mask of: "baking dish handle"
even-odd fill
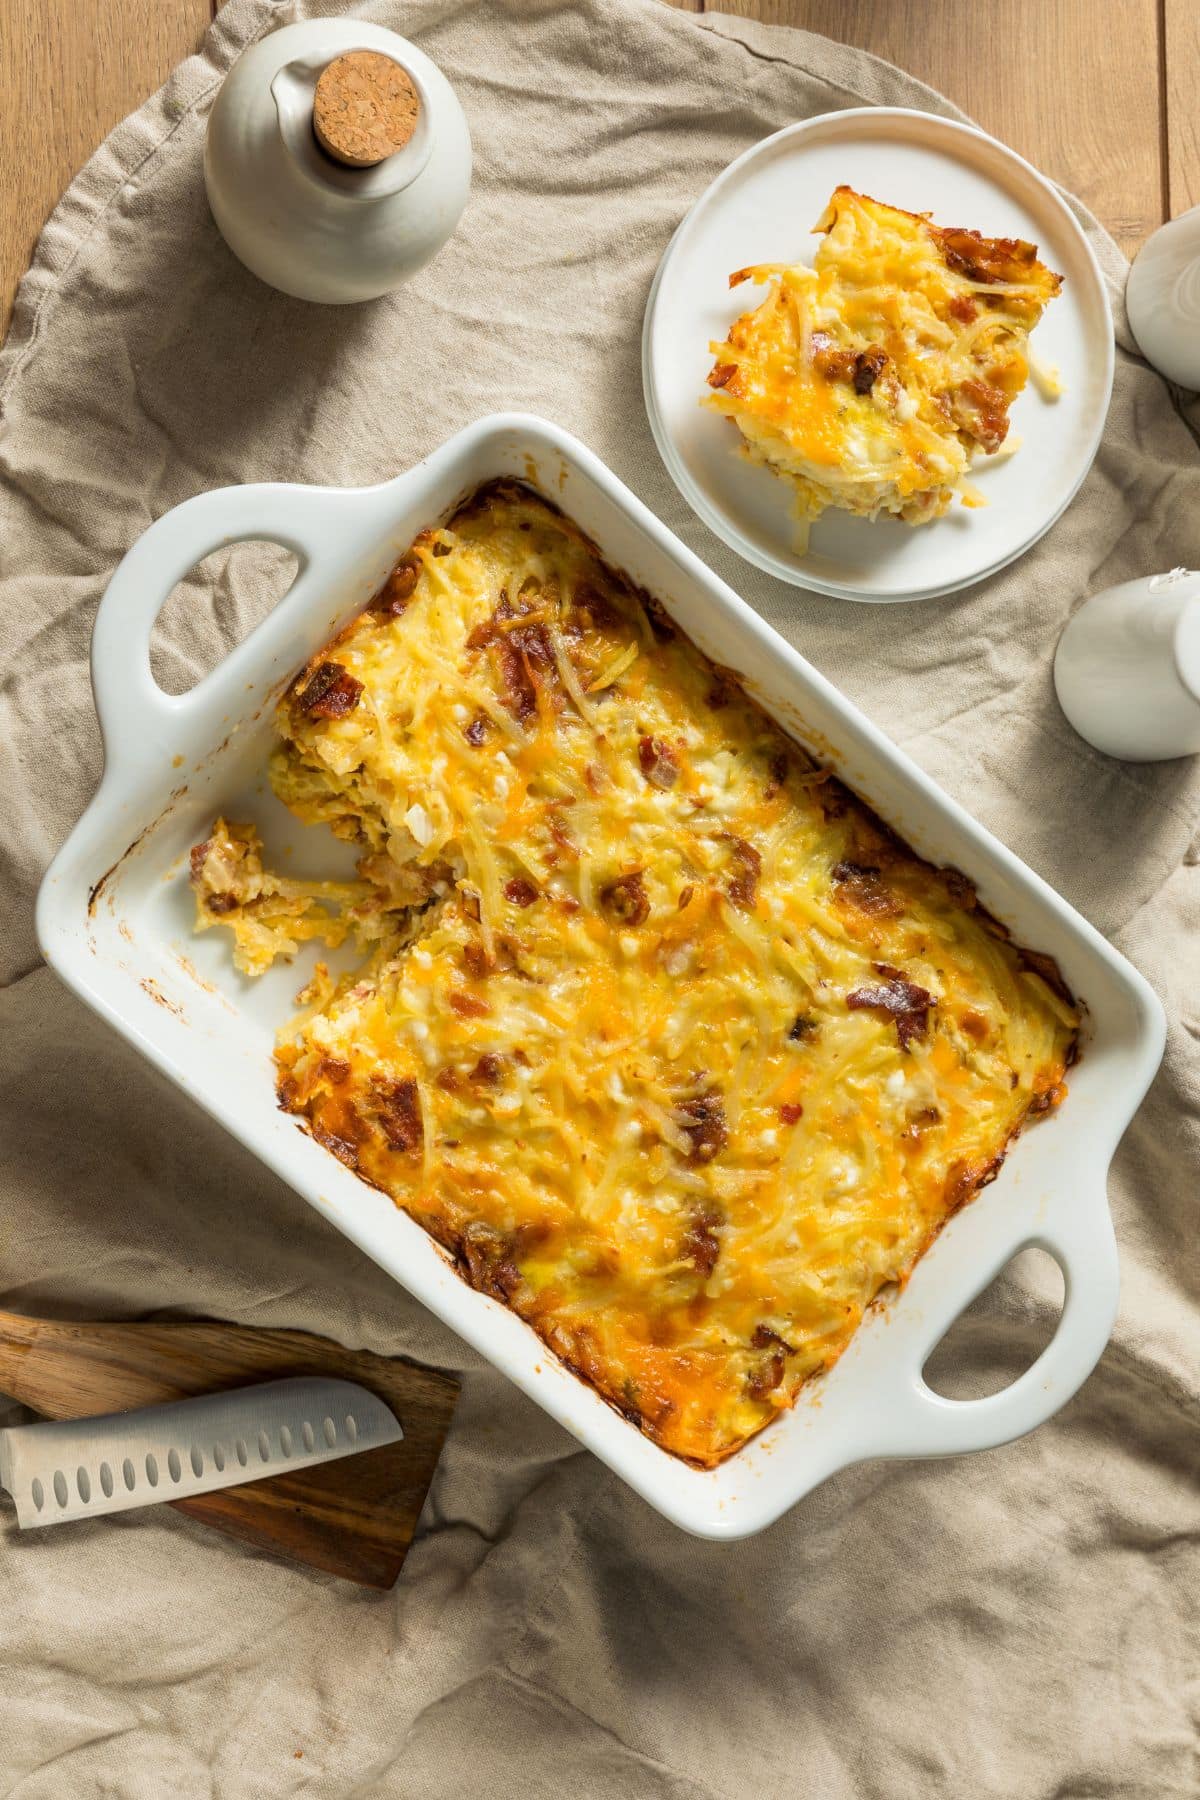
[[[1076,1393],[1098,1362],[1109,1339],[1117,1310],[1119,1279],[1116,1245],[1101,1181],[1098,1206],[1082,1205],[1080,1196],[1004,1252],[1001,1268],[1023,1249],[1042,1249],[1058,1263],[1064,1279],[1064,1302],[1055,1335],[1030,1368],[1004,1390],[979,1399],[955,1400],[936,1393],[925,1381],[923,1371],[933,1351],[964,1308],[1001,1271],[994,1267],[965,1303],[961,1298],[948,1317],[928,1319],[917,1366],[906,1360],[897,1370],[886,1405],[887,1454],[902,1456],[941,1456],[989,1449],[1015,1440],[1045,1422]]]
[[[142,759],[165,746],[187,711],[201,684],[182,696],[167,695],[153,678],[150,661],[150,638],[156,619],[176,583],[203,557],[228,545],[253,540],[276,542],[296,554],[299,565],[290,593],[330,554],[335,516],[342,518],[359,490],[311,488],[292,484],[269,483],[230,487],[201,494],[163,514],[136,541],[117,568],[100,603],[92,636],[91,672],[108,765],[127,749]]]

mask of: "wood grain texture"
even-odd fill
[[[381,1397],[401,1420],[404,1441],[321,1466],[175,1502],[176,1509],[254,1546],[372,1587],[387,1588],[394,1584],[409,1548],[456,1402],[458,1382],[439,1371],[350,1349],[307,1333],[251,1329],[224,1323],[85,1323],[35,1320],[0,1311],[0,1390],[46,1418],[74,1420],[292,1376],[325,1375],[358,1382]]]
[[[811,29],[882,55],[940,89],[992,131],[1084,199],[1130,253],[1167,214],[1200,202],[1200,140],[1196,101],[1200,86],[1200,0],[846,0],[719,0],[709,8]],[[143,100],[196,45],[210,19],[210,0],[38,0],[36,5],[10,4],[5,10],[5,54],[0,70],[0,165],[7,185],[0,215],[0,331],[7,325],[13,294],[41,226],[62,189],[114,123]],[[704,10],[703,0],[672,0],[692,11]]]
[[[1160,0],[900,0],[717,0],[707,9],[805,28],[873,52],[937,88],[988,130],[1084,200],[1129,254],[1164,217],[1159,66]],[[1199,0],[1175,0],[1195,16]],[[1194,95],[1200,67],[1196,62],[1189,73]]]
[[[195,49],[212,17],[209,0],[8,0],[2,9],[0,76],[0,167],[5,179],[0,213],[0,333],[6,327],[17,282],[28,263],[40,229],[64,188],[112,127],[162,84],[174,65]]]
[[[1163,0],[1163,67],[1165,98],[1165,139],[1167,156],[1169,217],[1175,217],[1200,203],[1200,0]]]

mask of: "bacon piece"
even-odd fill
[[[924,1034],[927,1027],[929,1010],[936,1002],[933,995],[923,988],[907,980],[900,971],[887,964],[877,962],[873,967],[884,980],[883,984],[855,990],[846,996],[847,1007],[853,1010],[871,1010],[885,1013],[894,1020],[901,1049],[906,1050],[913,1039]]]
[[[515,625],[510,622],[522,618],[522,610],[515,608],[504,593],[491,617],[473,628],[466,640],[467,647],[473,649],[494,648],[508,708],[519,723],[524,723],[536,712],[539,681],[554,668],[553,653],[543,625],[537,620]]]
[[[524,658],[546,670],[550,670],[555,666],[552,648],[543,624],[539,620],[529,624],[516,626],[504,634],[507,642],[513,645]]]
[[[721,1247],[718,1229],[723,1222],[722,1215],[712,1209],[704,1209],[693,1215],[684,1234],[681,1245],[681,1255],[693,1263],[699,1273],[707,1279],[712,1273],[718,1259]]]
[[[819,330],[811,332],[810,342],[812,361],[815,368],[829,380],[848,380],[852,378],[857,357],[857,353],[851,349],[836,346],[830,334]]]
[[[980,379],[970,378],[959,383],[952,406],[952,415],[955,426],[975,437],[987,454],[994,453],[1003,444],[1008,432],[1008,397],[1003,390]]]
[[[888,362],[887,352],[877,347],[856,355],[852,383],[855,393],[861,396],[868,395]]]
[[[473,1222],[466,1227],[461,1243],[461,1252],[469,1273],[471,1284],[479,1290],[507,1304],[522,1283],[521,1273],[511,1255],[511,1246],[491,1227],[479,1222]]]
[[[746,1384],[747,1393],[753,1399],[759,1401],[765,1400],[772,1391],[779,1387],[784,1378],[786,1366],[783,1351],[776,1351],[749,1374]]]
[[[380,1126],[392,1150],[412,1154],[421,1148],[424,1132],[417,1083],[412,1077],[399,1078],[372,1077],[370,1087]]]
[[[836,346],[829,334],[819,330],[812,332],[810,340],[813,366],[829,381],[848,381],[859,395],[868,395],[888,361],[887,353],[878,346],[859,352],[852,348]]]
[[[506,595],[501,600],[495,612],[486,619],[472,628],[465,640],[466,648],[474,650],[484,649],[493,642],[497,634],[497,622],[500,618],[513,616]]]
[[[493,1052],[485,1052],[478,1060],[471,1074],[471,1080],[479,1085],[494,1087],[500,1083],[503,1072],[502,1059]]]
[[[663,741],[649,736],[643,736],[638,743],[638,760],[642,773],[651,784],[665,791],[673,787],[678,779],[679,771],[678,759],[674,751]]]
[[[893,917],[903,913],[902,903],[881,881],[879,867],[844,860],[835,865],[831,873],[838,890],[837,899],[845,900],[867,915],[877,917]]]
[[[233,913],[239,906],[247,906],[262,897],[264,877],[257,834],[252,826],[233,824],[219,818],[214,825],[213,836],[192,848],[189,854],[190,878],[197,891],[197,898],[211,914],[218,917]]]
[[[726,364],[717,363],[709,373],[706,379],[709,386],[715,389],[723,388],[737,372],[737,365],[725,363]]]
[[[751,1345],[756,1348],[764,1349],[774,1345],[788,1353],[793,1353],[793,1347],[779,1334],[764,1322],[760,1322],[755,1328],[750,1340]]]
[[[797,1102],[782,1104],[779,1109],[781,1121],[786,1125],[795,1125],[803,1115],[803,1105]]]
[[[599,894],[600,904],[621,923],[636,926],[643,924],[650,914],[650,902],[645,890],[643,871],[637,870],[621,877],[601,889]]]
[[[501,675],[506,692],[508,709],[519,723],[526,723],[537,711],[537,683],[528,660],[511,640],[502,637],[496,645]]]
[[[955,295],[949,302],[948,311],[954,319],[963,324],[971,324],[978,316],[979,308],[970,294],[961,293]]]
[[[996,281],[1018,283],[1026,279],[1037,262],[1037,247],[1026,241],[1013,238],[989,238],[971,230],[929,226],[930,233],[938,243],[943,259],[950,268],[972,280],[984,283]]]
[[[482,945],[472,940],[463,945],[463,961],[470,973],[478,979],[483,978],[488,972],[489,965],[487,955]]]
[[[705,1093],[680,1102],[676,1109],[677,1121],[690,1143],[688,1161],[699,1164],[711,1162],[729,1140],[722,1097],[717,1089],[709,1089]]]
[[[333,661],[327,661],[320,664],[312,674],[303,690],[297,694],[297,705],[310,718],[336,719],[346,716],[357,704],[363,690],[363,684],[356,679],[341,665]]]
[[[540,890],[527,878],[519,876],[510,879],[505,885],[504,892],[507,899],[513,904],[523,908],[528,908],[538,899]]]
[[[732,834],[723,834],[723,841],[729,844],[735,871],[727,885],[726,892],[731,902],[741,910],[752,911],[756,902],[758,885],[761,869],[761,857],[758,851],[744,840]]]
[[[451,1009],[462,1018],[477,1018],[490,1016],[492,1010],[487,1002],[464,990],[455,989],[450,992],[448,998]]]
[[[420,575],[420,564],[411,554],[396,565],[378,593],[370,603],[370,611],[397,617],[403,614],[407,607]]]

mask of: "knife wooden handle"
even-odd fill
[[[370,1586],[391,1587],[403,1564],[453,1412],[459,1383],[440,1371],[351,1349],[305,1332],[254,1329],[212,1321],[109,1323],[39,1320],[0,1310],[0,1390],[48,1419],[74,1419],[121,1411],[267,1380],[306,1375],[336,1376],[361,1383],[388,1403],[404,1428],[404,1441],[331,1463],[169,1503],[179,1510],[258,1547]]]

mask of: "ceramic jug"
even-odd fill
[[[1126,306],[1131,328],[1144,357],[1169,379],[1189,389],[1200,389],[1200,205],[1156,230],[1139,253],[1129,273],[1126,290]]]
[[[472,152],[466,120],[452,88],[433,62],[409,41],[369,21],[333,17],[282,27],[247,49],[229,73],[213,105],[206,138],[205,175],[210,206],[218,226],[234,254],[263,281],[300,299],[337,304],[368,300],[394,289],[436,254],[455,229],[468,196]],[[381,54],[402,70],[416,97],[415,126],[403,147],[370,166],[345,166],[322,149],[313,127],[317,81],[334,60],[363,51]]]
[[[1055,687],[1065,715],[1082,737],[1107,754],[1129,761],[1156,761],[1200,752],[1200,573],[1178,569],[1166,574],[1127,582],[1093,596],[1075,613],[1059,641],[1054,666]]]

